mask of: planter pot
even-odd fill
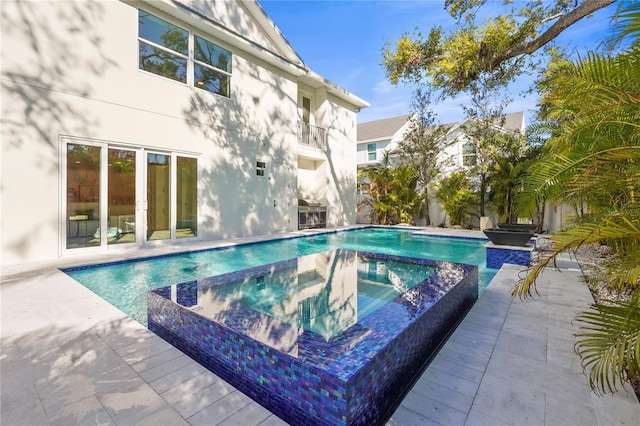
[[[537,228],[537,224],[518,224],[502,223],[498,223],[497,228],[502,230],[525,231],[534,232]]]
[[[534,234],[534,232],[530,231],[497,229],[486,229],[482,232],[496,245],[522,246],[526,246],[527,243]]]

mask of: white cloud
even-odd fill
[[[373,93],[377,95],[381,95],[391,93],[394,88],[394,87],[388,80],[384,80],[376,83],[372,89]]]

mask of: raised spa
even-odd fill
[[[148,324],[150,329],[289,423],[298,425],[381,424],[387,420],[436,352],[478,297],[478,266],[337,249],[154,290],[148,293]]]

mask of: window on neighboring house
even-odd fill
[[[470,143],[465,143],[462,148],[462,160],[463,166],[476,166],[476,149],[474,145]]]
[[[262,177],[266,176],[266,162],[261,161],[257,161],[256,164],[256,176]]]
[[[232,57],[231,52],[205,39],[142,10],[139,10],[139,68],[143,70],[194,86],[226,97],[230,97],[230,84],[232,72]],[[193,54],[189,53],[189,41],[193,42]]]
[[[359,182],[357,185],[357,190],[358,194],[365,195],[369,193],[370,183],[368,182]]]
[[[368,144],[367,147],[367,157],[368,161],[375,161],[376,159],[376,144],[374,143],[372,144]]]

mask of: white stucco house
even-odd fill
[[[188,0],[51,2],[6,0],[1,2],[0,114],[1,160],[1,265],[57,258],[77,253],[104,252],[152,245],[255,235],[298,229],[298,198],[311,198],[327,206],[327,226],[356,223],[356,113],[370,104],[311,71],[256,1],[208,1]]]

